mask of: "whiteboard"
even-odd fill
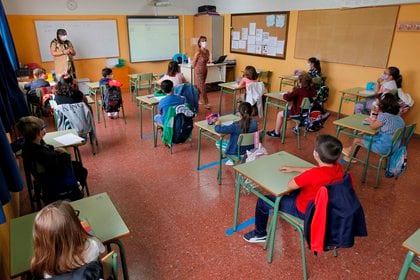
[[[44,20],[36,20],[35,24],[39,48],[42,62],[53,61],[53,57],[50,53],[50,43],[56,36],[57,29],[65,29],[67,32],[67,36],[74,46],[76,53],[75,59],[103,58],[104,57],[119,57],[119,50],[117,26],[116,20],[62,20],[58,21]]]
[[[159,17],[131,17],[127,17],[127,23],[129,38],[130,62],[155,61],[167,60],[171,59],[174,54],[179,53],[179,19],[177,16]]]

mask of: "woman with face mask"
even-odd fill
[[[197,85],[199,95],[202,99],[202,103],[206,109],[210,109],[210,107],[206,91],[206,83],[205,83],[207,75],[207,64],[210,60],[210,54],[207,48],[207,38],[204,36],[200,36],[198,43],[199,49],[195,55],[192,63],[194,68],[195,81],[196,87]]]
[[[74,66],[73,57],[76,53],[72,44],[68,39],[66,30],[62,29],[57,29],[57,38],[53,39],[50,45],[50,52],[54,58],[55,70],[58,81],[64,73],[68,73],[70,75],[74,78],[76,78],[75,68]]]

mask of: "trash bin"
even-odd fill
[[[85,95],[89,95],[89,90],[87,85],[85,84],[90,82],[90,79],[86,78],[79,78],[77,79],[79,90]]]

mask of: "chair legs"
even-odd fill
[[[414,263],[414,259],[416,258],[416,254],[414,252],[410,251],[408,251],[402,268],[399,275],[398,280],[405,280],[407,276],[408,272],[410,268],[414,270],[418,273],[420,273],[420,266],[419,266]]]

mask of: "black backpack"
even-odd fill
[[[179,113],[175,115],[174,119],[173,130],[172,143],[176,144],[180,143],[184,143],[189,137],[191,134],[193,127],[193,117],[189,117],[187,116],[183,113]]]
[[[119,87],[113,86],[106,86],[104,97],[104,108],[106,112],[117,112],[121,104],[121,90]]]

